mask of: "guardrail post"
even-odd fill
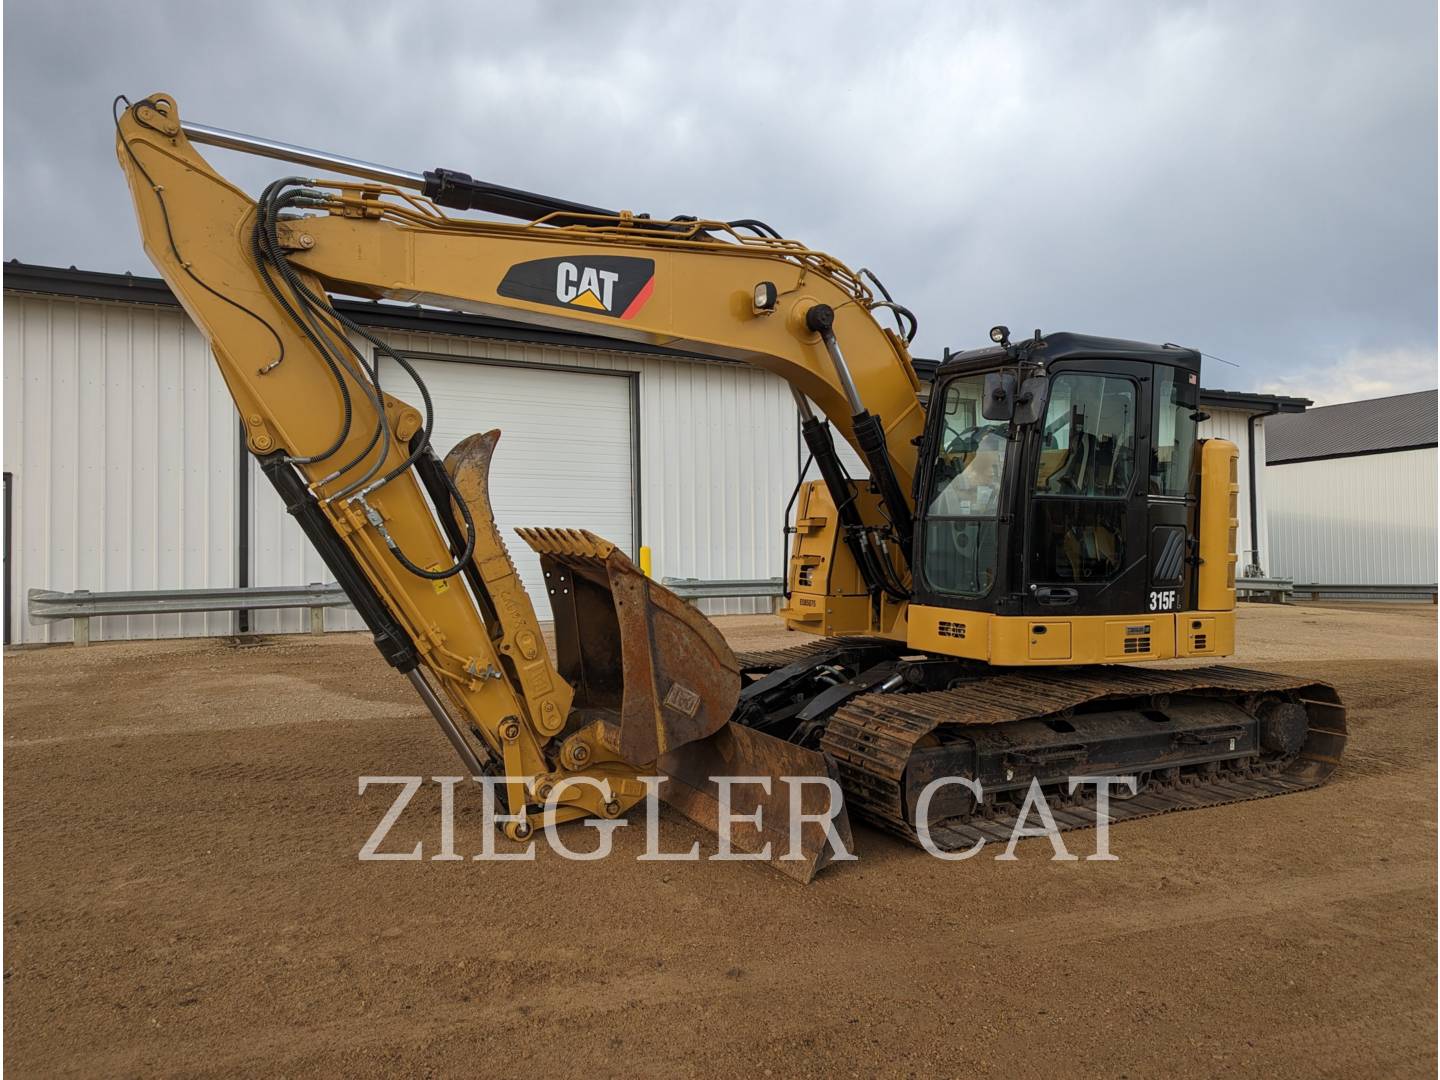
[[[84,647],[90,645],[90,618],[86,616],[77,616],[72,620],[73,630],[73,642],[75,646]]]
[[[309,609],[310,611],[310,633],[322,636],[325,632],[324,619],[324,607],[313,607]]]

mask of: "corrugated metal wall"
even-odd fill
[[[13,474],[11,629],[14,642],[71,640],[70,622],[30,626],[24,617],[27,588],[111,590],[220,586],[234,584],[237,428],[233,406],[201,335],[179,309],[7,294],[4,306],[4,470]],[[232,625],[231,615],[136,616],[95,621],[93,637],[160,637],[226,633]]]
[[[31,626],[24,615],[28,588],[111,590],[216,586],[236,584],[238,437],[233,407],[202,337],[179,309],[8,293],[5,305],[5,470],[14,474],[12,637],[15,643],[70,640],[69,622]],[[798,434],[793,400],[784,381],[762,370],[729,364],[672,360],[621,351],[564,349],[533,344],[397,332],[383,335],[392,347],[408,352],[639,372],[639,441],[640,543],[652,548],[654,575],[714,579],[775,577],[782,573],[782,515],[798,470]],[[252,584],[303,584],[330,579],[254,462],[250,462]],[[95,620],[93,639],[231,633],[236,623],[231,614]],[[251,622],[258,631],[293,631],[308,626],[305,612],[256,612]],[[768,611],[767,600],[706,601],[710,613]],[[333,609],[325,614],[330,627],[360,629],[357,615]]]
[[[1434,584],[1437,576],[1437,450],[1428,449],[1267,466],[1267,504],[1274,564],[1271,572],[1304,583],[1335,584]]]
[[[1264,419],[1257,419],[1255,423],[1255,455],[1258,503],[1260,510],[1258,525],[1258,552],[1253,550],[1250,526],[1250,485],[1247,454],[1249,439],[1248,423],[1250,414],[1209,407],[1210,418],[1198,425],[1201,438],[1221,438],[1234,442],[1239,449],[1239,528],[1237,536],[1238,555],[1237,574],[1254,560],[1268,573],[1273,573],[1270,563],[1269,530],[1265,508],[1270,494],[1265,482],[1265,468]]]

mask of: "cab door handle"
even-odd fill
[[[1067,587],[1043,587],[1035,590],[1035,597],[1040,604],[1048,606],[1065,606],[1075,603],[1078,598],[1078,590]]]

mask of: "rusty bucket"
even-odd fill
[[[581,529],[520,528],[520,536],[539,554],[555,620],[555,639],[559,673],[575,690],[574,708],[612,716],[618,731],[614,748],[623,759],[638,765],[654,762],[662,753],[713,734],[727,722],[737,703],[740,686],[739,663],[713,623],[671,592],[651,581],[612,543]]]
[[[643,574],[614,544],[581,529],[525,528],[518,533],[539,555],[552,607],[559,674],[573,687],[575,715],[604,721],[617,754],[640,770],[653,769],[670,779],[660,788],[664,801],[707,830],[716,832],[723,803],[714,777],[765,777],[768,783],[735,785],[727,792],[731,816],[761,814],[761,826],[741,822],[729,830],[734,849],[756,853],[769,845],[771,863],[791,876],[807,882],[834,856],[828,831],[809,821],[797,833],[798,849],[790,841],[791,786],[784,778],[835,778],[835,768],[824,755],[729,722],[741,690],[740,664],[716,627],[695,608]],[[829,799],[823,785],[803,784],[796,806],[806,814],[824,813]],[[833,824],[834,834],[849,848],[849,822],[841,806]]]

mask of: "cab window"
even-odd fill
[[[1042,448],[1035,483],[1036,493],[1082,497],[1124,497],[1129,491],[1135,468],[1136,384],[1128,378],[1088,374],[1060,374],[1054,378],[1043,432]]]
[[[1072,584],[1102,583],[1115,579],[1125,566],[1127,501],[1135,476],[1137,385],[1129,378],[1097,374],[1061,373],[1053,378],[1034,482],[1030,581]]]
[[[1196,376],[1165,365],[1157,365],[1154,396],[1153,447],[1151,455],[1149,494],[1165,496],[1184,496],[1189,492],[1191,465],[1197,433],[1195,387],[1189,382]]]
[[[922,572],[928,586],[938,592],[964,596],[985,596],[994,582],[998,558],[997,535],[1001,484],[1009,445],[1008,424],[985,421],[981,413],[984,375],[962,376],[946,384],[941,398],[942,426],[933,462],[923,538]]]

